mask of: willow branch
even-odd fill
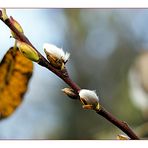
[[[102,107],[98,110],[100,111],[96,111],[97,113],[106,119],[117,127],[125,133],[132,139],[135,140],[140,138],[133,132],[133,131],[125,121],[121,121],[119,120],[110,113],[103,107],[101,106]]]
[[[5,20],[3,20],[2,15],[1,9],[0,11],[0,19],[14,32],[17,37],[17,39],[24,42],[28,44],[34,48],[38,54],[40,58],[38,64],[46,68],[51,71],[55,74],[60,78],[74,90],[77,95],[79,94],[79,92],[81,89],[76,83],[71,80],[66,69],[66,68],[63,70],[59,70],[52,66],[40,52],[36,49],[25,35],[19,32],[11,22],[9,18]],[[105,108],[101,106],[98,111],[97,109],[96,112],[96,113],[100,115],[106,119],[121,130],[125,133],[132,139],[136,139],[138,140],[139,138],[128,125],[124,122],[117,119],[112,114],[105,110]],[[80,97],[76,98],[79,99],[79,98]]]

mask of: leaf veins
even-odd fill
[[[32,75],[33,69],[33,62],[28,59],[21,54],[18,49],[14,49],[13,47],[9,49],[2,60],[0,64],[0,119],[6,118],[7,117],[11,115],[21,103],[24,95],[27,90],[28,83]]]

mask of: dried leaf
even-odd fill
[[[21,54],[18,49],[10,48],[6,54],[5,55],[0,64],[0,119],[6,118],[7,117],[11,115],[21,103],[24,95],[27,90],[28,83],[33,71],[33,62],[28,59]]]

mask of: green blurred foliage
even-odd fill
[[[131,33],[129,28],[126,25],[118,23],[121,21],[116,21],[117,13],[111,10],[81,9],[64,9],[64,12],[67,19],[68,25],[65,35],[65,44],[70,50],[73,68],[75,69],[76,81],[82,88],[95,89],[99,95],[101,99],[101,103],[111,112],[118,118],[127,122],[134,129],[145,122],[142,116],[140,111],[135,108],[131,102],[129,96],[129,92],[127,79],[128,71],[134,59],[138,53],[136,49],[141,47],[140,42],[137,41]],[[60,97],[61,110],[64,122],[64,126],[61,129],[61,135],[56,134],[54,138],[61,139],[115,139],[117,135],[121,133],[121,131],[104,119],[96,114],[92,111],[83,110],[80,103],[78,101],[70,100],[65,96],[65,97],[58,96]],[[100,18],[102,14],[101,10],[104,13],[109,13],[107,22],[111,29],[115,31],[118,35],[118,42],[116,47],[110,55],[105,58],[97,58],[90,55],[88,51],[87,53],[84,44],[85,46],[86,39],[90,32],[90,24],[92,23],[99,28],[99,23],[103,20]],[[88,20],[87,22],[82,19],[82,12]],[[94,42],[98,42],[96,37]],[[106,45],[108,42],[106,39]],[[91,47],[89,50],[91,51]]]

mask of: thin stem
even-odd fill
[[[102,116],[113,124],[125,133],[132,139],[135,140],[139,140],[139,138],[132,130],[128,125],[126,122],[122,121],[119,120],[110,113],[108,111],[107,112],[105,108],[101,106],[99,110],[100,111],[96,111],[98,114]]]
[[[19,40],[24,42],[28,44],[34,48],[38,54],[40,58],[40,60],[38,64],[44,67],[45,67],[54,73],[63,80],[69,85],[70,85],[72,89],[74,89],[76,93],[79,92],[80,88],[78,85],[71,81],[69,77],[66,68],[65,71],[62,71],[55,68],[51,65],[50,64],[44,57],[44,56],[41,55],[40,52],[39,53],[37,49],[36,49],[25,35],[19,32],[11,22],[10,19],[8,19],[4,21],[1,19],[16,35]]]
[[[13,25],[10,20],[11,19],[7,19],[4,21],[2,17],[2,13],[0,9],[0,19],[14,32],[17,37],[17,39],[24,42],[28,44],[34,48],[38,54],[40,58],[38,64],[48,69],[54,73],[59,77],[74,90],[76,94],[78,94],[81,88],[75,83],[71,80],[66,69],[62,70],[59,70],[53,67],[38,51],[32,44],[26,36],[18,31]],[[124,122],[117,119],[110,113],[106,111],[102,106],[98,111],[96,111],[98,114],[102,116],[117,127],[124,132],[132,139],[139,139],[129,126]]]
[[[42,56],[40,52],[36,49],[25,35],[17,30],[10,20],[11,19],[6,19],[5,21],[0,17],[1,20],[15,33],[16,37],[16,39],[17,39],[28,44],[34,48],[34,49],[38,54],[40,58],[40,60],[38,64],[49,69],[51,71],[57,75],[61,78],[62,78],[62,74],[61,71],[58,70],[52,66],[50,64],[44,57],[45,56]]]
[[[63,79],[65,82],[66,83],[77,93],[80,93],[78,92],[82,89],[68,77],[67,77]]]

